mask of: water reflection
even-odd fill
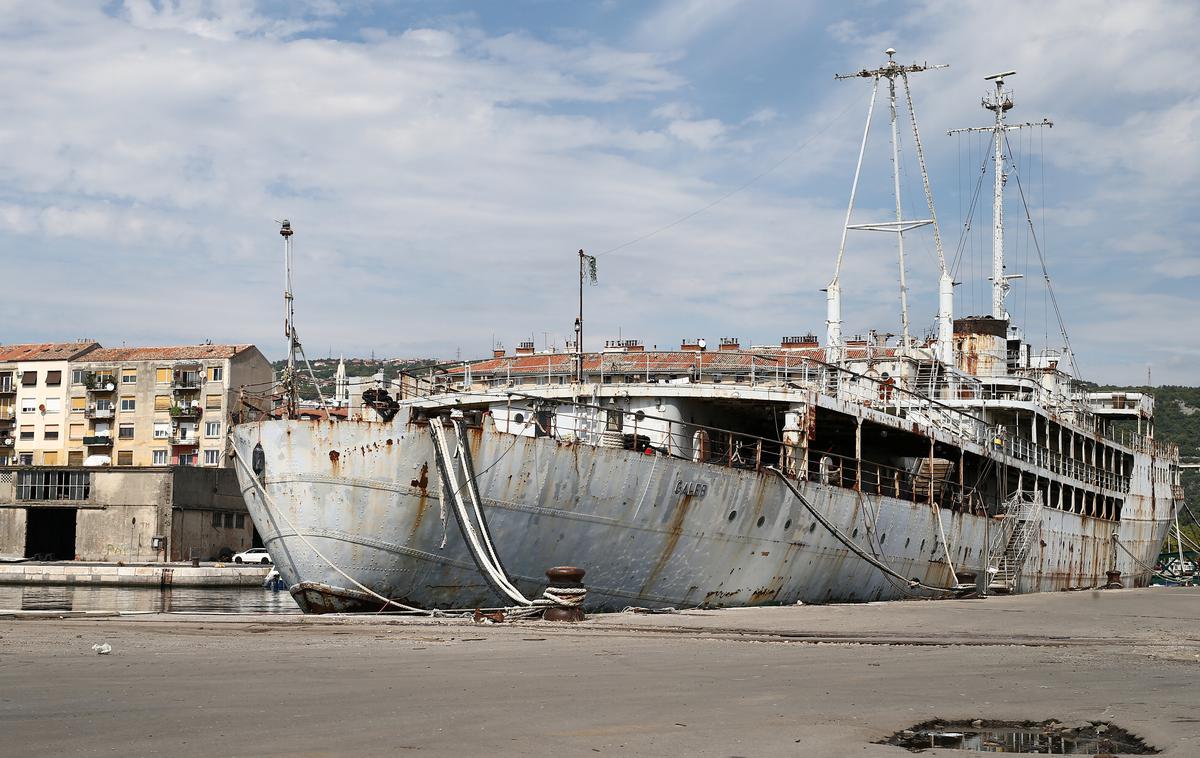
[[[83,611],[199,612],[299,614],[300,609],[287,591],[275,592],[254,587],[176,587],[172,588],[28,585],[0,585],[0,609]]]

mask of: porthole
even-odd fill
[[[525,418],[523,413],[518,412],[514,415],[513,419],[515,423],[523,423]]]
[[[852,532],[852,538],[856,538],[858,534],[858,529],[856,526]]]
[[[645,411],[639,410],[634,413],[634,418],[639,422],[644,420],[646,416]]]
[[[728,521],[732,522],[733,521],[734,521],[737,515],[737,512],[738,511],[734,510],[729,513],[728,517]]]
[[[784,525],[785,530],[790,529],[792,523],[791,519],[787,519],[785,523],[785,527]]]
[[[765,518],[766,517],[760,516],[756,522],[756,526],[761,528],[764,524],[765,522]]]

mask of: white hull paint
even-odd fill
[[[481,428],[468,432],[484,507],[502,561],[516,584],[529,597],[542,589],[546,568],[567,564],[586,568],[589,610],[618,610],[626,606],[675,607],[883,600],[906,597],[908,589],[852,553],[816,521],[773,473],[733,469],[675,458],[497,432],[487,416]],[[303,608],[310,612],[378,610],[383,603],[356,589],[330,563],[380,595],[425,608],[473,608],[504,604],[485,584],[462,540],[449,505],[443,506],[432,444],[425,425],[406,423],[403,412],[394,422],[267,421],[235,427],[232,441],[246,462],[260,443],[265,457],[264,499],[247,471],[238,470],[249,511],[280,572]],[[1151,577],[1113,544],[1112,533],[1143,562],[1153,564],[1170,523],[1171,504],[1131,494],[1120,522],[1042,508],[1041,544],[1033,546],[1015,590],[1050,591],[1104,585],[1106,571],[1119,570],[1126,586],[1145,586]],[[953,586],[933,506],[809,481],[798,481],[801,492],[832,523],[898,573],[937,586]],[[991,519],[941,508],[941,520],[955,569],[982,571]],[[704,496],[677,494],[679,482],[706,484]]]

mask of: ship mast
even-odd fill
[[[827,289],[827,361],[836,362],[842,357],[844,345],[841,332],[840,274],[848,231],[853,230],[882,231],[896,234],[899,272],[903,349],[911,347],[911,340],[905,266],[904,233],[928,225],[933,225],[934,241],[939,267],[939,314],[938,358],[947,365],[953,363],[952,344],[952,320],[953,284],[947,270],[908,80],[908,74],[948,67],[944,64],[899,64],[894,60],[895,49],[885,50],[889,60],[881,67],[849,74],[835,75],[835,79],[872,78],[873,86],[833,278]],[[887,79],[888,83],[895,220],[862,224],[850,224],[854,207],[864,154],[869,135],[880,79]],[[899,137],[897,121],[897,77],[901,81],[908,107],[929,215],[929,219],[904,219],[902,211],[899,170]]]
[[[298,405],[298,388],[296,366],[296,348],[297,344],[294,321],[294,300],[292,290],[292,239],[293,231],[289,221],[285,218],[281,223],[280,233],[284,241],[285,275],[285,291],[284,295],[285,315],[285,337],[288,342],[287,363],[282,381],[285,396],[287,418],[294,418]]]
[[[984,77],[986,81],[994,81],[995,91],[982,99],[982,107],[993,112],[994,120],[992,126],[955,129],[948,131],[950,135],[969,132],[991,132],[993,141],[994,180],[992,274],[992,318],[1008,321],[1010,317],[1005,304],[1006,296],[1011,288],[1010,280],[1022,278],[1021,274],[1005,275],[1004,250],[1003,193],[1007,177],[1004,169],[1006,136],[1008,131],[1041,126],[1053,127],[1053,123],[1046,118],[1041,121],[1007,125],[1005,121],[1006,114],[1013,106],[1011,91],[1004,91],[1004,78],[1015,75],[1016,71],[1008,71]]]

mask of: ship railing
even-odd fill
[[[1061,453],[1036,444],[1026,438],[1006,436],[999,431],[991,442],[1007,456],[1037,466],[1059,475],[1101,488],[1127,493],[1130,487],[1130,475],[1103,469],[1085,461],[1066,456]]]
[[[811,481],[880,496],[888,496],[916,503],[936,503],[944,507],[986,513],[981,494],[973,488],[924,471],[901,468],[866,459],[824,451],[812,451],[798,441],[790,442],[696,423],[578,403],[562,404],[530,395],[523,397],[534,405],[527,419],[522,411],[521,422],[511,413],[497,421],[502,431],[531,434],[601,447],[630,450],[647,455],[660,455],[733,469],[761,472],[767,466],[776,467],[792,478]],[[539,411],[539,401],[554,411]]]
[[[987,438],[987,424],[969,411],[954,407],[926,394],[897,384],[894,380],[860,373],[810,357],[780,352],[733,353],[676,352],[658,351],[651,353],[603,354],[598,367],[588,364],[588,383],[609,386],[626,384],[659,385],[677,383],[760,387],[787,391],[806,390],[870,407],[891,415],[906,417],[915,412],[925,421],[981,441]],[[569,385],[575,382],[575,356],[565,353],[530,356],[509,356],[487,360],[485,370],[466,362],[422,368],[419,372],[402,372],[396,380],[389,380],[389,391],[398,391],[400,398],[427,397],[470,390],[510,390]]]

